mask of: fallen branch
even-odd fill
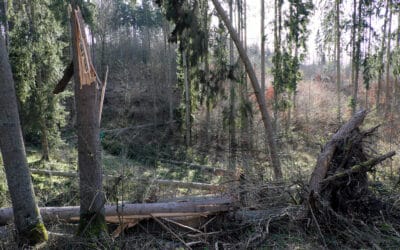
[[[148,183],[149,184],[157,184],[157,185],[173,187],[180,188],[194,189],[205,190],[217,191],[222,189],[223,187],[219,185],[210,184],[206,183],[192,182],[185,182],[173,180],[155,179],[144,179],[136,178],[122,177],[126,180]],[[78,177],[78,174],[75,172],[69,172],[49,170],[30,169],[31,173],[34,174],[54,176],[73,178]],[[112,180],[114,179],[121,178],[120,176],[116,176],[104,175],[104,179]]]
[[[164,159],[160,159],[160,162],[170,164],[177,166],[185,166],[192,169],[199,170],[201,171],[210,173],[218,176],[222,176],[231,175],[231,176],[235,175],[235,172],[233,171],[228,170],[220,168],[216,168],[211,166],[207,166],[191,163],[177,161]]]
[[[181,217],[198,215],[196,216],[206,216],[210,214],[229,211],[235,208],[234,199],[227,197],[220,197],[201,202],[178,202],[156,203],[125,204],[121,205],[105,205],[105,213],[107,221],[118,223],[118,217],[124,217],[124,219],[140,219],[156,217]],[[80,206],[70,206],[68,207],[43,207],[39,209],[44,222],[54,222],[60,220],[70,222],[79,221]],[[0,225],[5,225],[11,223],[13,219],[13,212],[12,208],[0,208]]]
[[[394,150],[390,152],[376,158],[367,161],[354,166],[344,171],[340,172],[328,177],[322,181],[321,180],[321,184],[326,184],[334,181],[341,178],[346,177],[353,174],[363,172],[367,172],[371,170],[374,166],[387,159],[392,157],[396,154]]]

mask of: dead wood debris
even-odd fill
[[[338,247],[342,243],[348,244],[353,247],[375,248],[385,246],[388,241],[400,243],[400,238],[396,237],[400,228],[400,221],[399,210],[394,208],[393,203],[386,202],[371,191],[368,173],[374,171],[376,166],[395,155],[394,151],[381,155],[371,155],[366,148],[366,143],[379,126],[364,131],[359,129],[368,113],[364,110],[357,113],[334,134],[331,140],[327,142],[319,156],[313,173],[310,179],[307,203],[311,220],[315,225],[315,230],[320,236],[322,242],[334,242],[326,239],[335,234],[335,244],[328,247]]]

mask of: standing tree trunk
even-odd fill
[[[266,41],[265,32],[265,26],[264,28],[265,20],[265,4],[264,0],[261,0],[261,91],[265,96],[265,88],[266,90],[265,81],[265,39]]]
[[[355,40],[355,54],[353,58],[354,62],[354,88],[353,97],[354,103],[352,106],[352,115],[354,115],[356,111],[357,107],[358,99],[358,88],[359,73],[361,58],[361,49],[362,31],[363,27],[362,22],[362,1],[359,1],[358,10],[357,34],[357,38]]]
[[[104,195],[102,189],[102,177],[100,144],[99,111],[99,93],[94,78],[84,82],[84,74],[89,66],[89,72],[92,72],[90,54],[87,45],[82,16],[74,0],[72,2],[71,23],[73,55],[75,90],[75,100],[77,116],[77,122],[76,126],[78,139],[78,161],[80,184],[80,220],[79,224],[78,235],[89,237],[99,237],[106,231],[106,227],[104,213]],[[82,64],[82,55],[86,63]]]
[[[42,160],[47,161],[49,161],[50,158],[49,149],[48,135],[47,128],[45,124],[45,122],[44,120],[40,122],[41,138],[42,159]]]
[[[18,233],[18,242],[23,245],[27,244],[32,245],[46,241],[48,240],[47,232],[42,221],[36,202],[26,157],[18,113],[16,97],[10,64],[8,60],[5,43],[2,36],[0,35],[0,133],[0,146],[6,173],[7,181],[13,207],[15,226]]]
[[[189,147],[191,146],[191,139],[192,135],[191,130],[191,90],[189,77],[189,73],[188,58],[187,53],[184,48],[184,51],[182,53],[184,75],[185,93],[185,130],[186,132],[185,136],[186,146]]]
[[[382,77],[384,69],[384,57],[386,33],[386,28],[388,20],[389,0],[386,1],[385,19],[383,29],[381,46],[381,50],[379,53],[379,59],[378,78],[378,86],[376,96],[376,106],[377,114],[380,114],[381,108],[380,100],[381,98],[382,81]]]
[[[336,83],[337,99],[338,103],[337,112],[337,118],[339,122],[340,124],[342,120],[342,113],[340,105],[341,105],[340,94],[341,83],[340,66],[340,50],[341,52],[340,43],[340,0],[336,0],[336,20],[335,24],[336,28]]]
[[[235,84],[236,84],[233,79],[230,79],[229,84],[230,82],[230,95],[229,100],[230,98],[229,115],[229,153],[230,151],[229,160],[229,169],[235,169],[236,167],[236,135],[235,112],[236,114],[235,99],[236,92],[235,89]],[[233,49],[233,42],[232,37],[229,41],[229,62],[231,69],[232,71],[233,69],[234,60]],[[229,5],[229,11],[231,23],[230,24],[232,27],[233,13],[233,0],[230,0]]]
[[[399,74],[400,74],[399,70],[398,70],[394,72],[395,78],[393,93],[393,108],[397,109],[397,108],[399,104],[399,100],[398,96],[400,91],[399,80]],[[400,49],[399,45],[400,43],[400,11],[398,14],[398,24],[396,40],[396,50],[399,51]]]
[[[385,83],[386,81],[385,92],[385,116],[386,118],[389,114],[391,108],[390,101],[390,91],[389,93],[390,87],[390,72],[391,56],[390,52],[391,48],[391,33],[392,15],[392,11],[393,13],[391,6],[392,5],[391,0],[388,0],[389,8],[389,12],[388,29],[387,38],[386,57],[386,78]]]
[[[282,172],[279,157],[277,153],[274,131],[272,127],[271,120],[267,107],[265,97],[261,92],[260,86],[253,68],[249,58],[242,44],[239,39],[237,34],[232,25],[227,15],[218,1],[219,0],[212,0],[215,7],[220,17],[224,23],[228,30],[232,39],[236,45],[240,56],[244,64],[252,85],[256,99],[259,105],[267,139],[271,157],[272,165],[276,179],[282,179]]]

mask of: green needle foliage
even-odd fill
[[[51,0],[34,0],[30,1],[14,1],[9,10],[11,26],[10,35],[10,59],[16,82],[17,95],[19,102],[24,134],[27,142],[36,145],[41,145],[44,160],[49,158],[49,147],[59,141],[59,128],[64,126],[66,114],[60,102],[60,97],[52,94],[53,89],[62,72],[62,64],[61,60],[63,48],[67,46],[61,39],[63,30],[57,21],[50,7]]]

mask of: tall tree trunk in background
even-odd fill
[[[341,83],[340,62],[340,51],[341,53],[340,41],[340,0],[336,0],[335,2],[336,6],[336,18],[335,22],[336,34],[336,82],[337,100],[338,104],[337,109],[337,118],[339,123],[343,122],[342,121],[342,113],[340,105],[341,105],[340,95]]]
[[[369,28],[368,35],[367,55],[368,60],[369,59],[371,55],[371,51],[372,37],[372,11],[369,15],[369,24],[371,27]],[[369,109],[369,103],[368,96],[370,87],[370,83],[369,81],[368,86],[366,86],[365,97],[365,109]],[[368,64],[370,63],[368,62],[367,62]]]
[[[398,97],[400,90],[400,88],[399,83],[400,85],[399,79],[399,75],[398,75],[400,72],[397,72],[397,74],[395,74],[395,78],[394,87],[393,92],[394,90],[393,97],[393,108],[396,109],[398,108],[399,104],[399,97]],[[400,40],[400,12],[398,12],[398,24],[396,40],[396,48],[397,52],[400,48],[399,46]]]
[[[354,103],[352,106],[352,115],[354,115],[356,111],[358,102],[358,89],[359,73],[361,58],[361,45],[363,25],[362,22],[362,0],[360,0],[358,4],[358,8],[357,29],[357,37],[355,40],[355,54],[353,58],[354,62],[354,82],[353,97]],[[356,36],[356,34],[353,35]]]
[[[379,60],[378,79],[378,84],[376,96],[376,106],[377,114],[380,114],[381,108],[380,99],[381,101],[382,81],[382,77],[384,69],[384,55],[386,39],[386,28],[388,20],[389,0],[387,0],[386,3],[385,15],[385,19],[383,28],[381,45],[381,49],[379,53]]]
[[[42,156],[42,160],[47,161],[49,161],[50,160],[48,136],[48,130],[45,123],[46,123],[44,119],[40,122],[41,141]]]
[[[208,83],[209,79],[209,30],[208,15],[208,11],[209,7],[208,4],[208,0],[203,0],[203,10],[202,17],[203,15],[204,24],[203,28],[205,32],[205,37],[206,45],[205,43],[206,48],[204,58],[204,72],[205,78]],[[205,104],[206,112],[206,121],[204,129],[205,135],[205,144],[207,148],[209,148],[208,146],[210,142],[210,133],[209,129],[211,124],[211,101],[209,95],[208,97],[207,95]]]
[[[22,246],[26,244],[33,245],[46,241],[48,239],[47,232],[42,221],[35,199],[30,173],[28,167],[22,135],[17,105],[16,94],[14,87],[14,83],[5,45],[2,35],[0,35],[0,134],[0,146],[9,190],[13,207],[14,219],[19,241]]]
[[[10,44],[9,33],[8,13],[8,0],[3,0],[4,6],[4,15],[5,13],[4,20],[4,29],[5,39],[6,51],[10,50],[9,49]]]
[[[230,151],[229,160],[229,169],[235,169],[236,167],[236,129],[235,118],[236,110],[235,103],[236,99],[235,97],[236,93],[235,88],[235,84],[236,84],[233,79],[229,79],[230,87],[230,94],[229,98],[230,102],[229,109],[229,153]],[[230,38],[229,43],[229,63],[230,65],[232,71],[233,69],[234,61],[233,42],[232,38]],[[233,0],[229,0],[229,11],[231,23],[231,27],[233,24]]]
[[[351,84],[353,87],[353,95],[350,103],[352,111],[352,115],[354,115],[355,105],[356,107],[356,101],[354,98],[354,94],[355,82],[356,54],[356,24],[357,4],[357,0],[353,0],[353,5],[352,20],[351,39],[351,49],[352,47],[351,54]]]
[[[274,12],[275,16],[274,21],[274,54],[275,59],[273,63],[275,68],[274,77],[274,103],[273,107],[274,113],[274,128],[277,132],[278,127],[279,109],[279,95],[281,82],[282,68],[282,64],[281,41],[282,19],[282,0],[275,0],[274,5]]]
[[[265,81],[265,29],[264,25],[265,21],[265,4],[264,0],[261,0],[261,90],[264,95],[265,95],[265,88],[266,90]]]
[[[169,24],[167,20],[163,20],[163,31],[164,51],[164,70],[165,78],[167,89],[168,106],[169,114],[169,119],[168,119],[170,122],[173,121],[173,93],[171,79],[170,70],[171,72],[171,66],[170,61],[171,55],[170,50],[170,46],[168,42],[168,34],[170,33],[169,28]]]
[[[189,68],[188,63],[187,52],[186,51],[182,51],[182,57],[184,72],[185,95],[185,132],[186,132],[185,136],[186,146],[189,147],[191,146],[191,117],[191,90],[189,76]]]
[[[265,134],[267,138],[273,169],[274,169],[275,179],[282,179],[282,173],[280,161],[277,151],[274,132],[271,122],[271,118],[268,111],[266,103],[265,96],[261,93],[261,89],[254,70],[252,66],[251,62],[241,42],[228,17],[218,0],[212,0],[217,12],[221,19],[224,23],[228,30],[232,39],[236,45],[240,56],[245,66],[246,70],[251,82],[257,102],[258,102],[265,130]]]
[[[102,175],[101,162],[99,116],[99,92],[95,82],[83,85],[80,75],[83,74],[79,66],[81,52],[76,49],[86,45],[81,42],[86,39],[84,32],[80,33],[78,29],[78,24],[83,30],[84,25],[83,20],[75,1],[72,1],[71,23],[74,73],[75,91],[75,100],[77,116],[77,122],[76,127],[78,139],[78,157],[79,177],[80,199],[80,220],[79,224],[78,235],[89,237],[100,237],[106,230],[104,211],[104,206],[105,200],[102,188]],[[87,55],[90,59],[90,51],[87,49]]]
[[[385,116],[386,118],[389,114],[391,108],[390,101],[390,91],[389,93],[390,87],[390,72],[391,56],[390,52],[391,48],[391,34],[392,14],[392,4],[391,0],[388,0],[389,8],[389,14],[388,27],[387,38],[386,57],[386,78],[385,83],[386,81],[385,92]]]

